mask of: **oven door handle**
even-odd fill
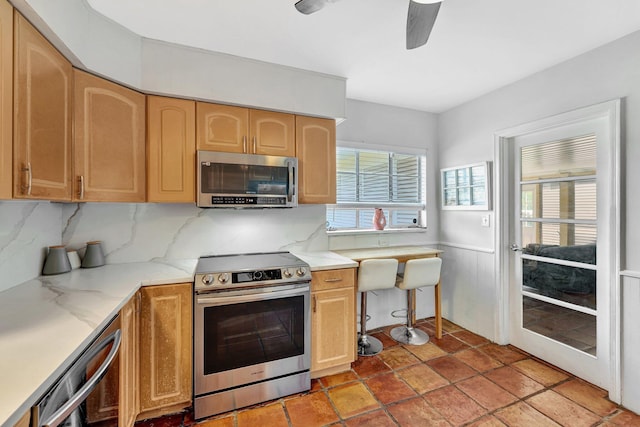
[[[94,357],[113,341],[113,346],[102,364],[90,379],[79,389],[77,393],[73,396],[53,414],[49,418],[44,420],[40,425],[43,427],[56,427],[62,423],[80,404],[85,401],[88,396],[95,388],[99,382],[105,375],[113,362],[119,350],[121,342],[121,332],[119,329],[108,336],[85,357],[81,359],[90,359]]]
[[[268,295],[269,299],[278,297],[282,297],[298,295],[302,295],[309,290],[309,286],[307,285],[302,287],[296,287],[291,289],[283,290],[280,289],[267,292],[263,289],[257,290],[247,294],[241,295],[226,296],[218,294],[215,296],[201,296],[196,299],[197,304],[208,305],[213,305],[232,304],[260,300],[264,299]]]

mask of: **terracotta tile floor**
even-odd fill
[[[190,412],[137,423],[138,427],[196,426],[201,427],[308,427],[332,426],[363,427],[484,426],[538,427],[547,426],[640,426],[639,416],[607,400],[605,391],[539,360],[511,346],[498,346],[445,320],[443,339],[435,339],[433,319],[419,321],[418,327],[428,332],[432,340],[424,346],[400,346],[388,336],[389,327],[374,333],[384,344],[384,351],[375,357],[360,357],[348,372],[313,380],[311,392],[286,397],[196,422]]]

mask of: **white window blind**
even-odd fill
[[[387,228],[425,227],[426,191],[425,179],[426,171],[426,157],[424,156],[383,151],[365,150],[338,146],[336,151],[337,189],[337,204],[327,206],[327,230],[347,230],[372,229],[374,208],[382,208],[387,219]]]

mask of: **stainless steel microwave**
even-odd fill
[[[288,208],[297,206],[298,162],[295,157],[286,157],[263,155],[216,152],[198,150],[197,155],[197,206],[201,207],[234,208]]]

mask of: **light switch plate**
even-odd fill
[[[481,225],[484,227],[490,227],[490,216],[488,215],[483,215],[481,219]]]

